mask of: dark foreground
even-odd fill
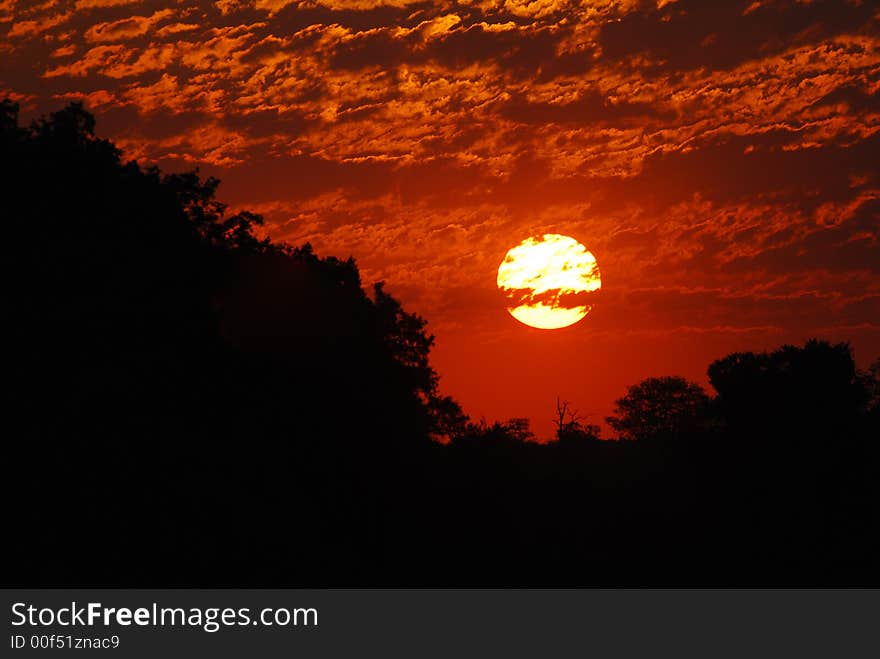
[[[19,127],[13,104],[0,106],[0,169],[6,261],[11,264],[6,380],[10,410],[5,442],[8,479],[6,585],[152,586],[521,585],[880,585],[880,439],[878,371],[858,372],[848,346],[813,341],[767,354],[733,354],[709,366],[712,396],[678,377],[651,379],[630,388],[610,422],[620,439],[599,440],[598,430],[561,411],[557,442],[539,446],[520,420],[485,426],[466,420],[455,401],[439,394],[423,319],[404,310],[381,286],[366,295],[355,264],[256,239],[259,216],[229,213],[213,198],[217,182],[122,163],[114,146],[93,136],[93,118],[74,105],[28,128]]]

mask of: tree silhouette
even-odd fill
[[[711,384],[718,393],[718,409],[725,423],[735,430],[761,435],[798,435],[805,440],[845,429],[858,419],[868,402],[864,384],[860,381],[850,347],[847,343],[832,344],[810,339],[803,348],[787,345],[771,352],[759,353],[734,353],[710,365],[708,373]]]
[[[577,411],[572,409],[568,401],[562,401],[557,396],[556,407],[556,416],[554,420],[557,441],[562,442],[592,441],[601,439],[601,430],[598,425],[586,423]]]
[[[699,385],[677,376],[652,377],[630,387],[625,396],[617,401],[613,416],[607,417],[607,422],[626,440],[641,440],[677,437],[697,429],[705,422],[709,409],[710,399]]]
[[[25,127],[18,126],[17,105],[5,101],[0,108],[0,175],[10,263],[19,280],[8,300],[15,348],[7,365],[16,419],[24,430],[11,459],[22,468],[15,477],[51,501],[54,493],[67,490],[101,500],[131,493],[128,517],[139,522],[120,532],[115,511],[91,506],[81,521],[69,516],[54,526],[33,526],[35,542],[50,546],[82,523],[97,529],[94,547],[104,543],[119,555],[143,555],[184,541],[179,574],[217,573],[223,562],[195,558],[207,547],[253,534],[254,547],[304,556],[303,565],[339,560],[349,546],[362,547],[339,574],[354,574],[377,561],[378,531],[394,514],[376,480],[406,488],[410,477],[399,466],[418,461],[435,436],[456,432],[466,421],[455,401],[439,393],[437,376],[428,360],[433,341],[420,317],[406,311],[380,284],[367,296],[354,261],[317,257],[309,246],[294,249],[256,236],[263,219],[249,212],[232,214],[214,197],[219,181],[192,173],[171,174],[121,161],[120,151],[94,134],[95,119],[77,103]],[[96,562],[98,554],[86,547],[64,560],[93,575],[113,573],[113,561]],[[206,510],[199,500],[213,491],[229,502],[223,512]],[[289,501],[296,501],[296,525],[281,524]],[[230,574],[260,573],[260,566],[231,566]],[[29,563],[40,559],[25,545],[20,559]],[[57,564],[49,578],[64,578],[63,564]],[[275,570],[281,563],[269,561],[264,569]],[[252,521],[229,524],[237,516]]]
[[[867,411],[869,416],[872,420],[874,428],[880,431],[878,424],[880,420],[880,357],[871,364],[868,371],[861,376],[863,385],[865,389],[868,402],[867,405]]]

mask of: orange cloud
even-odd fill
[[[68,13],[60,13],[62,14],[48,15],[42,19],[32,20],[15,20],[13,15],[13,23],[7,34],[11,38],[16,37],[20,38],[25,37],[31,37],[43,34],[67,22],[72,15]]]
[[[78,11],[100,8],[118,7],[130,5],[141,4],[144,0],[76,0],[75,7]]]
[[[79,92],[68,92],[54,95],[55,98],[61,99],[67,101],[77,101],[83,103],[93,110],[100,110],[103,106],[118,105],[118,100],[114,94],[106,90],[95,90],[97,91],[87,93]]]
[[[197,30],[201,27],[197,24],[187,23],[175,23],[164,26],[155,32],[155,36],[159,38],[190,31]]]
[[[166,9],[155,12],[149,16],[135,16],[111,22],[97,24],[89,28],[84,35],[87,41],[94,42],[101,42],[124,41],[146,34],[156,24],[175,14],[174,10]]]

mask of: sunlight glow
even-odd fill
[[[540,237],[529,238],[508,251],[498,270],[497,284],[508,299],[508,310],[514,318],[527,325],[542,329],[558,329],[576,323],[589,313],[591,306],[583,303],[584,294],[594,292],[601,288],[600,275],[595,257],[581,244],[573,238],[558,234],[545,234]]]

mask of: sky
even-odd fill
[[[880,354],[880,11],[874,2],[680,0],[568,2],[557,0],[214,0],[0,0],[0,95],[18,100],[27,119],[79,99],[96,115],[98,133],[115,141],[127,157],[174,172],[195,168],[221,179],[220,200],[264,215],[270,236],[295,244],[311,242],[319,254],[356,258],[366,285],[380,279],[409,309],[426,317],[437,342],[433,357],[444,392],[455,396],[474,419],[530,418],[540,437],[550,436],[557,397],[567,400],[587,421],[600,422],[629,385],[649,376],[679,374],[705,385],[708,363],[736,350],[762,350],[815,337],[850,341],[863,368]],[[497,269],[509,247],[546,232],[573,236],[596,256],[603,286],[585,320],[561,330],[530,329],[510,317],[496,285]]]

